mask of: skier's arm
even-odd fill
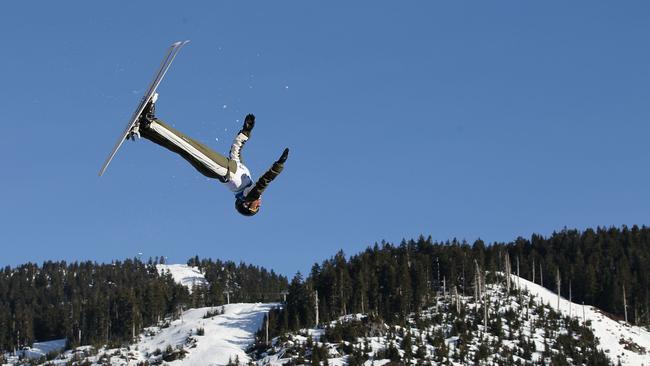
[[[250,137],[253,128],[255,123],[255,117],[253,114],[249,114],[245,117],[245,121],[241,130],[240,130],[233,143],[230,150],[230,159],[238,162],[242,161],[241,155],[241,151],[243,147],[247,141]]]
[[[273,181],[282,171],[284,167],[284,164],[288,156],[289,150],[290,149],[286,148],[283,153],[281,157],[273,164],[271,168],[262,175],[258,180],[253,188],[246,195],[244,199],[245,201],[250,202],[254,201],[260,198],[265,189],[267,188],[271,181]]]

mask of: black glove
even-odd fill
[[[284,164],[288,158],[289,150],[290,149],[286,148],[285,149],[282,154],[280,158],[279,158],[277,162],[281,164]]]
[[[243,127],[243,131],[249,132],[253,129],[255,122],[255,116],[252,114],[248,114],[245,118],[244,124]]]

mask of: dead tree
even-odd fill
[[[532,270],[532,282],[535,283],[535,260],[533,257]]]
[[[318,296],[318,292],[316,289],[314,293],[315,309],[315,322],[317,326],[319,323],[319,309],[318,305],[319,301]]]
[[[509,254],[506,252],[504,255],[505,270],[506,278],[506,284],[507,294],[511,293],[510,292],[511,286],[511,264]]]
[[[626,293],[626,289],[624,283],[623,285],[623,301],[624,307],[625,321],[627,324],[628,320],[627,310]]]
[[[476,268],[475,273],[474,284],[475,282],[474,291],[474,296],[475,302],[478,302],[482,294],[481,289],[481,273],[480,268],[477,261],[475,260],[474,259],[475,266]]]
[[[517,288],[520,289],[520,285],[519,281],[520,275],[520,259],[518,255],[517,257],[516,263],[517,267]]]
[[[557,307],[559,313],[560,311],[560,305],[561,287],[561,281],[559,267],[556,270],[556,280],[557,290],[558,300]]]
[[[487,292],[485,288],[483,290],[483,294],[484,314],[484,326],[485,332],[487,332],[487,328],[488,310],[488,303]],[[485,273],[484,281],[483,285],[486,286],[485,283],[486,278],[487,280],[487,270]]]
[[[569,281],[569,317],[573,316],[572,315],[572,283],[570,279]]]

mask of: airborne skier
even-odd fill
[[[275,179],[282,171],[289,152],[288,147],[284,150],[280,158],[254,184],[249,170],[242,162],[241,151],[244,145],[249,139],[255,123],[255,115],[247,114],[243,125],[232,144],[228,158],[212,150],[203,144],[186,136],[155,117],[155,105],[158,95],[154,95],[127,136],[133,140],[140,136],[180,155],[206,177],[216,179],[225,184],[235,195],[235,209],[244,216],[252,216],[259,212],[262,195],[269,183]]]

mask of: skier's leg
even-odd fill
[[[141,136],[180,155],[191,164],[202,174],[207,177],[217,179],[221,181],[227,181],[230,173],[235,173],[237,169],[237,165],[235,161],[230,160],[201,143],[190,138],[158,119],[153,119],[145,126],[141,126],[139,131]]]
[[[229,156],[231,160],[238,162],[242,162],[241,154],[241,150],[246,142],[250,137],[255,121],[255,116],[249,113],[245,118],[244,124],[242,128],[239,132],[234,141],[231,147]]]

